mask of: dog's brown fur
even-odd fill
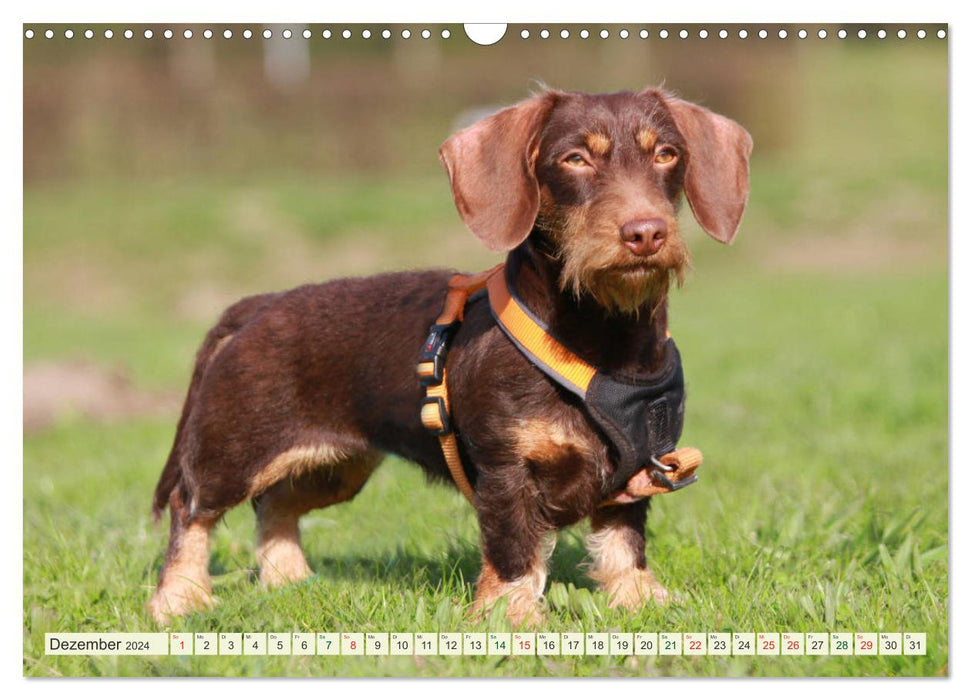
[[[422,390],[414,373],[418,351],[443,302],[448,271],[425,271],[340,280],[244,299],[228,309],[201,347],[173,447],[155,492],[154,513],[171,508],[171,538],[158,586],[148,606],[158,622],[212,604],[207,562],[208,532],[229,508],[252,499],[258,518],[261,580],[277,586],[312,575],[300,547],[298,519],[305,512],[353,498],[387,452],[420,464],[431,476],[451,481],[437,439],[423,428],[418,416]],[[651,371],[658,362],[667,322],[666,296],[671,279],[680,280],[689,258],[675,219],[682,190],[702,227],[724,243],[734,238],[747,197],[750,138],[736,123],[656,90],[605,95],[547,92],[500,112],[454,135],[440,149],[459,212],[470,229],[492,249],[510,251],[520,259],[519,295],[561,341],[600,370],[620,376]],[[480,520],[483,562],[474,608],[483,612],[502,596],[508,599],[507,614],[514,622],[538,621],[548,553],[556,530],[590,516],[593,574],[618,605],[633,606],[668,597],[645,564],[644,535],[647,501],[601,508],[605,485],[615,467],[611,448],[591,422],[581,403],[532,366],[497,328],[484,299],[472,300],[447,360],[452,417]]]

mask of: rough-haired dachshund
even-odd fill
[[[257,514],[260,578],[268,587],[299,581],[312,575],[301,548],[298,520],[305,512],[353,499],[388,452],[416,463],[432,476],[452,482],[437,437],[424,428],[419,415],[424,394],[415,372],[418,353],[443,304],[450,272],[433,270],[344,279],[246,298],[231,306],[205,338],[198,355],[172,449],[155,492],[154,514],[170,509],[171,538],[149,612],[160,622],[213,604],[208,564],[210,531],[229,508],[249,499]],[[749,134],[734,121],[656,89],[600,95],[547,91],[487,117],[449,137],[440,150],[461,219],[486,246],[516,258],[518,296],[559,341],[602,372],[619,377],[650,373],[660,363],[667,326],[667,294],[672,281],[680,282],[690,258],[676,221],[682,191],[702,229],[725,244],[735,237],[748,196]],[[505,596],[510,621],[532,623],[540,619],[547,561],[557,530],[590,517],[591,576],[609,593],[611,604],[632,607],[670,597],[644,560],[647,499],[619,505],[603,505],[617,465],[617,453],[576,397],[562,389],[519,351],[498,326],[484,297],[471,297],[447,359],[452,422],[481,528],[482,565],[473,608],[481,612]]]

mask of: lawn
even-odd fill
[[[562,532],[552,560],[546,629],[553,631],[923,631],[929,636],[925,657],[638,657],[212,658],[50,657],[42,653],[45,631],[150,631],[156,629],[143,608],[155,581],[168,533],[149,519],[150,496],[173,435],[176,415],[119,417],[100,423],[69,412],[42,430],[24,434],[24,673],[31,675],[734,675],[934,675],[947,672],[947,398],[946,281],[938,248],[902,260],[885,257],[862,269],[834,268],[824,254],[790,260],[798,233],[765,244],[754,237],[769,221],[758,214],[735,248],[721,248],[689,231],[697,258],[686,287],[674,294],[672,330],[684,355],[689,394],[684,443],[701,447],[707,456],[700,483],[686,491],[657,498],[650,521],[649,562],[681,602],[632,614],[612,610],[583,573],[585,524]],[[188,309],[179,303],[179,284],[202,284],[192,260],[211,259],[220,245],[234,253],[217,278],[226,290],[252,290],[296,282],[310,271],[305,260],[288,269],[270,243],[226,225],[222,240],[204,234],[213,217],[234,207],[235,191],[210,190],[208,207],[193,202],[203,186],[176,190],[189,199],[164,208],[125,198],[101,209],[88,193],[53,190],[28,197],[26,252],[25,362],[76,357],[128,369],[136,385],[178,393],[184,389],[194,346],[221,303],[219,293]],[[475,516],[458,493],[426,483],[417,469],[391,457],[355,501],[306,516],[303,541],[317,576],[304,584],[268,593],[254,580],[253,515],[247,506],[233,511],[216,531],[212,560],[218,609],[177,622],[173,629],[191,631],[462,631],[505,629],[499,616],[475,625],[467,617],[479,564]],[[363,221],[332,235],[305,236],[301,245],[321,261],[321,278],[348,268],[413,264],[421,252],[387,249],[380,259],[340,257],[358,227],[395,237],[384,221]],[[149,231],[188,227],[182,247],[120,242],[97,236],[99,209],[123,217],[140,212]],[[446,241],[430,258],[455,250],[474,267],[489,261],[449,223],[449,210],[430,208],[422,234]],[[88,237],[45,238],[43,220],[72,198],[89,202]],[[48,265],[74,246],[97,304],[64,295]],[[300,189],[266,187],[258,193],[274,216],[293,211]],[[248,259],[270,259],[247,284]],[[319,230],[294,214],[294,230]],[[166,264],[186,271],[179,279],[167,274]],[[118,267],[113,256],[127,256],[131,264]],[[307,197],[304,216],[317,205]],[[251,248],[233,245],[250,236]]]
[[[433,154],[437,141],[397,152],[414,170],[349,174],[218,172],[186,166],[186,175],[130,178],[96,175],[31,179],[24,191],[24,373],[45,365],[128,378],[99,385],[153,397],[154,411],[116,410],[95,416],[81,407],[64,407],[24,433],[23,672],[31,676],[149,675],[432,676],[935,676],[948,674],[947,86],[944,46],[890,42],[802,54],[789,68],[799,106],[786,147],[755,152],[750,203],[737,243],[727,249],[709,240],[682,214],[695,266],[672,299],[671,328],[684,358],[688,397],[683,443],[705,451],[700,481],[688,490],[656,498],[649,522],[648,560],[662,582],[679,595],[676,604],[629,613],[612,610],[584,573],[586,523],[561,532],[551,563],[546,631],[926,632],[926,656],[818,657],[94,657],[44,656],[45,632],[158,630],[145,611],[166,548],[167,526],[150,522],[150,497],[169,448],[195,349],[223,307],[243,295],[339,276],[413,267],[485,268],[497,262],[462,228]],[[312,513],[303,519],[303,541],[316,577],[300,585],[266,593],[255,578],[254,517],[248,505],[235,509],[215,531],[211,565],[218,608],[176,622],[171,630],[198,632],[417,632],[505,630],[501,611],[476,624],[468,616],[479,566],[477,520],[462,495],[441,485],[428,485],[416,467],[390,457],[355,501]]]

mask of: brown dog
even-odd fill
[[[251,499],[258,518],[258,552],[262,582],[273,587],[312,575],[301,549],[298,520],[306,512],[354,498],[387,452],[417,463],[433,476],[451,480],[438,440],[424,428],[418,414],[424,392],[415,375],[416,360],[429,329],[442,308],[449,272],[424,270],[342,280],[247,298],[227,309],[200,349],[172,450],[155,492],[154,513],[171,510],[171,540],[149,611],[160,622],[212,603],[208,564],[209,531],[230,507]],[[713,237],[728,244],[735,235],[747,200],[751,137],[737,123],[655,89],[636,93],[593,95],[547,91],[454,134],[440,150],[462,220],[487,246],[516,259],[518,296],[558,340],[608,376],[637,377],[655,370],[661,361],[667,326],[666,295],[672,278],[680,279],[690,259],[675,219],[683,190],[699,223]],[[669,596],[646,565],[644,531],[648,500],[603,506],[618,468],[616,451],[579,400],[540,372],[502,333],[483,298],[472,296],[447,360],[452,422],[481,527],[483,565],[474,608],[481,611],[505,595],[511,621],[537,621],[555,531],[590,516],[592,575],[610,593],[612,605],[635,606]]]

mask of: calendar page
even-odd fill
[[[308,23],[23,23],[23,675],[27,676],[534,677],[927,677],[948,676],[948,25],[937,23]]]

